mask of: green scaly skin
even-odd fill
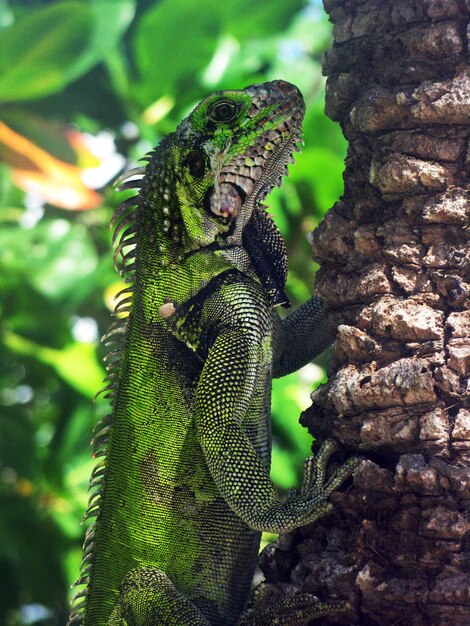
[[[104,455],[90,481],[94,491],[85,518],[96,517],[85,538],[80,592],[73,606],[70,623],[88,626],[221,625],[301,624],[312,618],[344,610],[342,603],[320,604],[308,594],[284,599],[262,612],[254,607],[242,615],[252,580],[262,531],[284,533],[315,520],[331,509],[328,497],[351,473],[358,462],[353,458],[327,479],[324,472],[335,445],[327,441],[315,459],[306,460],[302,489],[281,500],[269,476],[271,443],[269,410],[271,379],[303,366],[333,341],[319,302],[315,297],[282,322],[273,308],[288,301],[283,292],[287,269],[283,239],[260,203],[285,172],[299,139],[304,106],[299,90],[285,81],[275,81],[237,91],[218,92],[206,98],[150,156],[146,168],[132,172],[121,188],[139,187],[137,197],[124,202],[114,219],[122,235],[116,254],[124,256],[123,273],[132,282],[116,310],[129,312],[128,318],[111,327],[106,340],[117,343],[109,355],[111,415],[98,425],[94,442],[97,456]]]

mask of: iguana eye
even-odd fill
[[[199,178],[203,176],[205,169],[205,157],[203,152],[199,149],[195,149],[190,152],[187,156],[185,162],[189,169],[190,174],[194,177]]]
[[[213,120],[217,122],[229,122],[233,120],[237,114],[238,108],[236,104],[232,102],[228,101],[219,101],[211,106],[208,112],[209,117]]]

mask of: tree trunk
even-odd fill
[[[278,541],[278,546],[262,559],[267,581],[279,583],[284,590],[311,592],[326,600],[334,596],[350,601],[355,610],[350,615],[314,623],[380,626],[468,626],[470,622],[470,537],[469,498],[470,422],[469,399],[470,340],[469,280],[470,264],[468,240],[470,148],[470,75],[468,43],[470,0],[325,0],[324,5],[335,25],[335,42],[324,63],[327,82],[327,114],[340,123],[349,142],[344,195],[328,214],[313,236],[314,256],[323,264],[317,276],[317,291],[331,309],[332,319],[340,324],[328,383],[312,394],[314,404],[301,420],[320,441],[331,436],[343,442],[350,453],[362,453],[367,459],[356,475],[351,489],[334,495],[335,513]]]

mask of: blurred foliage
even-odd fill
[[[109,189],[109,181],[169,133],[202,97],[215,89],[243,87],[251,83],[280,78],[296,83],[304,93],[308,105],[305,123],[305,149],[282,190],[275,190],[270,199],[271,209],[288,243],[290,263],[289,292],[294,303],[307,299],[312,291],[314,269],[305,235],[340,195],[345,144],[337,126],[324,117],[320,57],[330,39],[330,28],[318,2],[266,0],[255,4],[248,0],[168,0],[0,1],[0,410],[0,625],[12,626],[65,624],[69,586],[78,573],[82,529],[78,523],[85,508],[87,479],[92,466],[88,443],[92,426],[106,411],[105,401],[91,402],[101,383],[103,349],[96,340],[107,328],[113,296],[121,286],[113,269],[108,223],[119,198]],[[325,360],[276,382],[273,398],[274,440],[273,477],[284,489],[297,481],[301,462],[309,451],[310,439],[297,423],[299,412],[309,404],[308,392],[324,377]]]

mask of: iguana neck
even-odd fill
[[[234,268],[257,279],[249,254],[242,246],[242,241],[228,245],[220,233],[220,225],[210,240],[200,241],[191,237],[192,221],[199,220],[204,213],[199,206],[192,206],[190,199],[178,195],[178,171],[174,157],[176,147],[171,134],[154,152],[146,169],[138,197],[135,217],[137,229],[135,251],[134,298],[145,302],[144,309],[149,320],[158,314],[158,309],[165,301],[178,299],[180,304],[194,296],[219,274]]]

